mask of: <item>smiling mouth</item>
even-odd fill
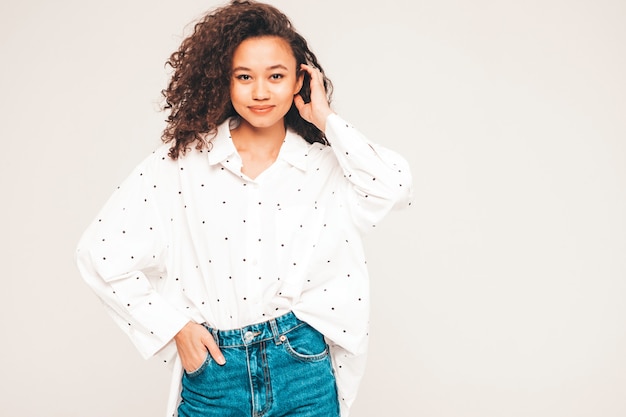
[[[266,113],[273,109],[275,107],[271,105],[265,105],[263,106],[251,106],[247,107],[253,112],[258,113]]]

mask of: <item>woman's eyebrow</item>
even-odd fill
[[[281,69],[287,70],[289,69],[285,66],[281,64],[276,64],[278,65],[274,65],[267,68],[268,70]]]
[[[281,64],[277,64],[266,68],[266,70],[272,70],[279,69],[288,70],[288,69],[285,65]],[[253,71],[250,68],[242,66],[240,66],[233,68],[232,72],[239,71]]]

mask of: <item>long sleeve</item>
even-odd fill
[[[363,248],[361,242],[362,234],[371,231],[391,210],[409,206],[411,199],[412,179],[407,161],[400,155],[367,139],[355,128],[337,115],[333,114],[327,118],[325,134],[332,146],[321,149],[318,154],[314,145],[309,153],[321,157],[312,161],[310,171],[316,172],[325,168],[328,173],[330,197],[326,204],[322,231],[315,243],[315,262],[308,266],[310,272],[307,277],[311,284],[307,285],[294,309],[297,315],[317,328],[325,335],[330,347],[335,372],[342,417],[347,417],[356,398],[361,379],[364,373],[368,347],[369,315],[369,281]]]
[[[353,219],[361,231],[369,230],[384,218],[390,210],[410,205],[412,180],[408,163],[402,156],[388,149],[373,143],[367,139],[356,129],[336,114],[331,114],[326,121],[326,136],[347,180],[348,189],[346,193],[355,196],[349,201]]]
[[[76,255],[81,275],[102,300],[113,318],[129,336],[145,358],[157,354],[175,367],[168,415],[175,415],[179,399],[182,368],[172,338],[189,320],[208,323],[214,328],[231,329],[265,321],[291,311],[322,333],[328,342],[336,377],[342,417],[346,417],[355,398],[365,367],[368,339],[369,307],[369,283],[362,234],[380,222],[390,210],[408,205],[410,200],[411,178],[407,162],[398,154],[372,143],[336,114],[327,119],[326,135],[332,146],[310,143],[289,129],[276,162],[254,180],[241,173],[241,161],[230,136],[230,120],[221,125],[209,151],[193,149],[175,161],[168,157],[169,146],[165,144],[138,166],[114,194],[81,238]]]
[[[150,178],[150,168],[155,155],[141,163],[112,195],[97,217],[83,234],[76,252],[76,260],[82,277],[104,303],[112,317],[128,335],[144,357],[150,357],[164,347],[189,320],[187,316],[156,290],[167,285],[164,259],[167,255],[167,246],[162,222],[159,218],[153,189],[157,186]]]

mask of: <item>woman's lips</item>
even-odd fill
[[[251,109],[249,110],[255,113],[262,114],[267,113],[273,109],[275,107],[272,105],[264,105],[262,106],[250,106],[247,108]]]

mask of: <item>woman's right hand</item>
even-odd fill
[[[225,359],[213,337],[207,329],[202,325],[189,321],[174,337],[178,353],[181,359],[182,365],[187,372],[192,372],[200,368],[206,359],[207,351],[216,362],[220,365],[225,365]]]

